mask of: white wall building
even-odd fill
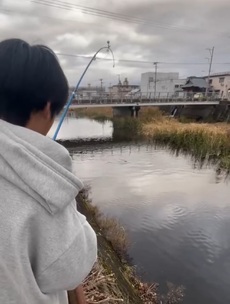
[[[80,100],[86,99],[90,100],[98,98],[100,98],[104,97],[106,93],[105,92],[105,87],[95,86],[91,86],[89,83],[88,86],[82,87],[79,88],[75,95],[75,99]],[[71,95],[74,89],[75,88],[70,88],[70,93]]]
[[[219,98],[224,99],[230,100],[230,72],[226,72],[222,73],[219,73],[213,74],[210,76],[209,83],[209,91],[213,93],[216,93]],[[208,77],[205,77],[205,78],[208,83]]]
[[[141,90],[142,96],[151,97],[157,96],[155,97],[158,98],[164,98],[183,95],[182,91],[183,93],[182,87],[185,83],[186,79],[179,79],[179,73],[164,73],[158,72],[156,76],[156,81],[155,78],[155,72],[146,72],[148,73],[143,73],[141,76]],[[155,84],[156,86],[156,93],[155,90]]]
[[[109,97],[112,99],[122,99],[128,97],[129,97],[129,92],[130,94],[133,90],[135,94],[135,90],[139,91],[139,85],[130,85],[128,80],[126,77],[122,84],[121,80],[118,81],[120,82],[116,85],[112,85],[114,86],[109,87]]]

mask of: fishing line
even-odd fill
[[[53,137],[53,140],[56,140],[58,134],[65,118],[70,107],[77,91],[81,83],[81,82],[85,75],[88,69],[93,61],[96,60],[97,55],[103,50],[105,50],[109,53],[111,53],[113,62],[113,67],[115,67],[115,61],[113,52],[110,45],[110,41],[107,41],[107,46],[105,47],[100,48],[94,55],[86,67],[77,84],[75,88],[70,96],[68,101],[65,107],[64,106],[64,111],[61,117],[57,127],[55,133]]]

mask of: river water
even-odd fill
[[[106,214],[117,218],[126,229],[131,243],[129,253],[144,280],[159,282],[164,290],[167,281],[179,285],[184,285],[186,289],[185,304],[225,304],[230,303],[230,204],[229,200],[230,192],[228,179],[218,179],[213,168],[196,168],[189,157],[181,156],[177,157],[166,150],[149,145],[112,144],[88,147],[83,150],[76,149],[71,152],[74,164],[74,172],[87,184],[91,185],[91,195],[95,204]],[[111,136],[112,128],[109,122],[103,125],[89,120],[82,120],[70,119],[63,127],[61,135],[65,138],[89,137],[93,134],[98,137]]]

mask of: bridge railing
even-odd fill
[[[94,104],[112,104],[117,103],[115,104],[138,103],[151,103],[153,102],[158,103],[177,102],[177,103],[184,102],[182,103],[188,102],[207,101],[219,101],[220,99],[217,95],[212,93],[208,93],[206,97],[203,93],[191,93],[185,92],[177,94],[173,93],[155,93],[157,94],[151,93],[142,93],[137,94],[122,96],[104,96],[88,98],[80,98],[74,99],[73,104],[77,105],[77,104],[81,105]]]

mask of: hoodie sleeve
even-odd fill
[[[37,252],[40,252],[39,260],[37,260],[36,267],[36,280],[40,288],[43,293],[51,293],[62,290],[72,290],[78,286],[85,278],[91,270],[97,258],[97,244],[95,232],[93,230],[86,220],[86,218],[76,210],[76,203],[74,202],[61,212],[61,213],[51,216],[47,213],[48,217],[39,225],[40,229],[40,233],[39,234],[44,236],[39,242],[39,247]]]

